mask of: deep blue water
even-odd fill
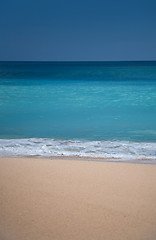
[[[55,145],[62,140],[62,144],[66,144],[70,141],[74,143],[76,140],[88,144],[108,142],[114,144],[114,142],[142,144],[145,143],[152,144],[156,143],[156,62],[0,62],[0,139],[26,139],[34,138],[44,142],[54,138]],[[78,154],[84,151],[81,148],[74,150]],[[73,151],[74,146],[68,146],[68,152]],[[152,153],[155,157],[156,150],[152,146]],[[8,150],[4,148],[5,140],[2,141],[3,150]],[[52,151],[51,155],[56,155]],[[60,148],[56,152],[59,152]]]

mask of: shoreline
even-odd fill
[[[1,193],[0,202],[1,206],[0,225],[0,238],[4,240],[31,240],[35,239],[44,240],[68,240],[72,239],[81,240],[83,239],[100,240],[106,239],[111,240],[131,239],[139,240],[156,239],[156,191],[155,187],[156,177],[156,166],[151,164],[132,164],[116,162],[79,161],[63,160],[36,158],[32,158],[0,158],[0,185]]]
[[[125,160],[118,158],[104,158],[100,157],[76,156],[50,156],[32,155],[5,155],[1,155],[0,158],[15,158],[20,159],[18,158],[33,159],[37,159],[54,160],[63,160],[80,161],[86,161],[91,162],[89,161],[98,162],[105,162],[120,163],[135,164],[156,165],[156,159],[137,159],[133,159]]]
[[[40,139],[40,138],[28,138],[24,139],[0,139],[0,157],[26,157],[49,158],[78,159],[82,160],[103,161],[112,161],[136,163],[156,164],[156,157],[154,149],[156,148],[156,142],[141,142],[115,141],[100,141],[78,140],[60,140],[44,138]]]

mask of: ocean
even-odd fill
[[[132,161],[137,160],[141,162],[156,162],[156,61],[149,62],[0,62],[0,156],[39,156],[43,157],[58,156],[75,156],[86,157],[116,161]]]

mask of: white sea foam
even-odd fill
[[[31,138],[27,139],[0,139],[0,155],[3,156],[32,156],[36,155],[41,156],[75,156],[86,157],[99,158],[110,159],[115,161],[142,160],[140,159],[147,160],[151,160],[156,163],[156,143],[143,143],[123,141],[87,141],[81,140],[83,141],[77,140],[60,140],[37,138]]]

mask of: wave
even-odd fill
[[[73,156],[82,157],[99,158],[119,161],[138,160],[149,160],[156,161],[156,143],[146,143],[142,142],[140,143],[136,142],[120,141],[97,141],[75,140],[59,140],[43,138],[31,138],[27,139],[0,139],[0,156],[39,156],[43,157],[58,156]]]

